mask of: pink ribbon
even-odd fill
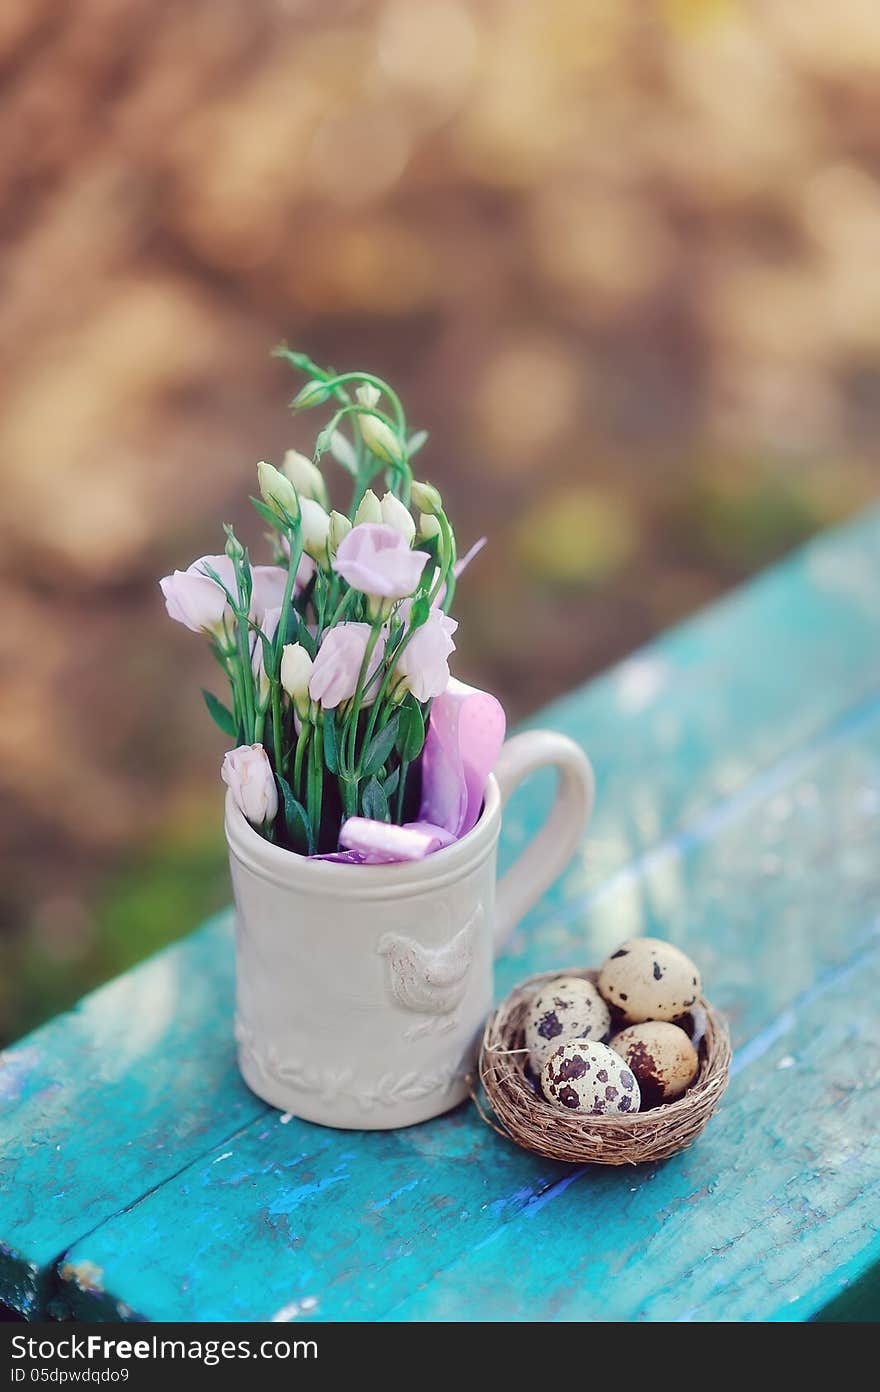
[[[350,863],[377,864],[419,860],[469,833],[481,815],[486,783],[504,741],[507,719],[497,698],[452,678],[443,694],[433,701],[422,757],[422,799],[418,821],[399,826],[360,817],[349,818],[343,825],[339,836],[343,851],[319,858]]]
[[[457,840],[473,828],[481,813],[486,781],[496,761],[504,739],[506,722],[503,709],[495,697],[451,678],[445,692],[433,702],[422,758],[422,799],[419,819],[445,828]]]

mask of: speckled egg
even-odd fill
[[[640,1105],[640,1091],[635,1076],[620,1056],[604,1044],[588,1039],[570,1041],[558,1048],[545,1063],[541,1072],[541,1088],[547,1100],[563,1109],[595,1115],[638,1112]]]
[[[685,954],[668,942],[652,938],[643,937],[628,940],[606,959],[599,973],[598,986],[602,995],[618,1012],[624,1022],[634,1024],[649,1020],[671,1021],[689,1010],[702,993],[699,971]]]
[[[539,1073],[549,1056],[563,1043],[573,1038],[601,1040],[606,1037],[611,1027],[611,1017],[607,1006],[593,982],[577,977],[560,977],[542,985],[533,999],[524,1022],[525,1044],[529,1051],[529,1061],[535,1073]]]
[[[698,1058],[696,1050],[684,1030],[672,1023],[660,1021],[650,1021],[630,1026],[613,1037],[608,1046],[624,1058],[637,1079],[644,1109],[678,1098],[690,1085],[698,1073]]]
[[[708,1017],[706,1009],[700,1002],[696,1002],[692,1007],[681,1016],[677,1016],[673,1022],[683,1030],[690,1040],[695,1050],[699,1050],[700,1045],[708,1029]]]

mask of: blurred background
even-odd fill
[[[339,368],[372,368],[403,392],[412,423],[432,431],[419,468],[441,487],[463,547],[485,532],[492,541],[460,588],[458,674],[498,692],[515,721],[875,495],[880,366],[880,5],[860,0],[320,0],[4,0],[0,14],[2,285],[0,452],[3,473],[0,769],[3,845],[0,1037],[13,1037],[228,900],[218,769],[223,747],[198,694],[215,676],[204,643],[166,620],[156,578],[221,545],[224,519],[256,543],[262,529],[246,505],[256,459],[311,445],[319,413],[293,421],[285,409],[296,381],[268,352],[280,338]]]

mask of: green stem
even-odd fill
[[[275,757],[275,766],[277,771],[283,775],[285,771],[287,760],[284,751],[282,736],[280,686],[278,680],[270,677],[273,741]]]
[[[323,801],[323,768],[319,743],[316,738],[311,745],[311,760],[313,784],[313,798],[314,812],[312,816],[312,822],[314,833],[315,849],[319,849],[320,843],[321,824]]]
[[[421,625],[407,629],[397,647],[388,661],[387,666],[373,705],[362,745],[362,752],[368,748],[377,723],[381,705],[384,701],[392,678],[395,672],[400,657],[413,636]]]
[[[358,783],[342,775],[337,779],[343,810],[344,818],[356,815],[358,798]]]
[[[303,722],[297,742],[294,764],[293,786],[297,797],[302,799],[302,768],[303,758],[306,752],[311,734],[312,727],[310,723]]]
[[[298,569],[303,553],[301,534],[297,528],[295,542],[292,530],[288,538],[290,551],[288,569],[279,622],[274,645],[276,660],[276,670],[278,669],[283,649],[286,639],[287,621]]]
[[[360,372],[348,372],[326,380],[324,384],[329,388],[335,388],[347,382],[362,382],[376,387],[390,402],[395,415],[397,428],[401,435],[405,436],[406,428],[406,419],[401,400],[395,391],[385,382],[372,374]]]
[[[439,523],[444,544],[444,566],[440,572],[429,595],[429,602],[433,604],[445,584],[446,592],[444,597],[443,610],[447,612],[455,591],[454,565],[456,554],[456,548],[454,535],[444,512],[440,510],[435,514]]]
[[[310,854],[314,853],[316,838],[314,815],[313,774],[312,743],[310,743],[306,759],[306,781],[305,802],[311,831],[309,849]]]
[[[352,498],[351,515],[354,516],[367,490],[371,485],[375,477],[380,471],[382,467],[381,461],[376,460],[375,456],[369,455],[368,458],[374,462],[374,467],[364,469],[363,465],[359,471]]]
[[[333,629],[340,622],[347,611],[352,601],[357,596],[358,592],[350,588],[343,597],[335,611],[328,627]]]
[[[348,748],[348,768],[354,768],[355,756],[356,734],[361,702],[371,659],[381,631],[381,623],[374,624],[367,642],[349,715],[349,723],[346,733],[346,740]]]
[[[245,720],[245,743],[258,743],[253,736],[255,728],[255,706],[253,680],[247,635],[247,623],[246,616],[239,617],[237,614],[238,656],[237,664],[239,679],[241,686]]]
[[[361,415],[373,415],[384,422],[391,430],[397,433],[402,445],[403,457],[399,463],[389,465],[374,455],[368,456],[376,461],[376,467],[372,469],[360,467],[353,496],[351,512],[353,516],[366,490],[376,473],[386,467],[391,468],[401,479],[400,495],[404,505],[409,506],[412,480],[412,471],[406,456],[406,442],[401,433],[401,429],[387,413],[377,408],[370,409],[357,404],[352,404],[341,409],[337,414],[338,418],[352,416],[356,420]],[[358,427],[357,434],[361,435]]]
[[[286,359],[296,372],[300,372],[306,376],[311,376],[322,384],[329,386],[335,374],[320,367],[305,355],[292,352],[286,345],[282,344],[273,349],[271,356]],[[342,387],[331,388],[335,399],[345,401],[350,400]]]

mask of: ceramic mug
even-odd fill
[[[268,843],[249,824],[228,795],[225,822],[236,907],[237,996],[236,1027],[241,1073],[251,1089],[273,1106],[307,1120],[341,1128],[384,1129],[407,1126],[445,1112],[463,1099],[478,1037],[492,1004],[492,963],[515,925],[561,872],[583,837],[593,803],[594,779],[588,759],[576,743],[557,733],[532,731],[508,740],[487,785],[480,821],[463,839],[417,862],[362,867],[307,858]],[[550,765],[559,771],[555,802],[545,823],[497,885],[496,856],[502,809],[517,784],[532,771]]]

